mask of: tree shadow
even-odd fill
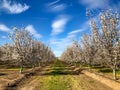
[[[99,72],[107,73],[111,73],[112,71],[112,69],[106,68],[102,68],[104,69],[99,69]]]
[[[76,75],[83,74],[81,73],[82,69],[79,69],[79,68],[75,70],[74,70],[63,68],[59,67],[61,68],[58,67],[56,68],[52,68],[45,70],[42,71],[38,74],[36,75],[43,75],[41,76],[46,75]]]
[[[81,73],[79,72],[67,71],[66,72],[62,71],[53,71],[51,72],[44,73],[41,75],[79,75]]]
[[[3,73],[0,73],[0,76],[8,75],[7,74]]]

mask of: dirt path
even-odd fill
[[[60,75],[58,76],[37,76],[33,77],[27,81],[22,85],[21,85],[16,89],[19,90],[112,90],[112,89],[97,81],[91,78],[84,75],[74,76],[76,75]]]
[[[33,77],[24,82],[24,84],[18,86],[20,87],[16,88],[18,90],[37,90],[35,88],[39,82],[39,78],[38,78],[34,76]]]
[[[1,69],[0,70],[0,90],[4,90],[4,86],[8,85],[8,83],[13,81],[23,76],[24,75],[19,74],[19,71],[15,70]]]
[[[62,67],[58,65],[59,66],[54,65],[56,66],[44,68],[42,72],[38,72],[38,74],[26,80],[20,84],[19,84],[15,90],[112,90],[112,89],[96,80],[93,79],[83,74],[75,75],[67,72],[70,71],[64,67],[62,64]],[[42,73],[43,75],[40,74]]]
[[[78,76],[72,76],[72,79],[74,83],[73,83],[75,87],[76,88],[72,90],[113,90],[111,88],[101,83],[100,82],[93,79],[83,74],[82,74]]]

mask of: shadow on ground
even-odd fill
[[[75,68],[73,68],[61,67],[56,66],[58,67],[52,67],[46,68],[36,75],[77,75],[81,74],[82,69],[78,68],[73,67]]]
[[[8,75],[7,74],[3,73],[0,73],[0,76]]]

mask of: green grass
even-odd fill
[[[49,70],[47,74],[48,75],[66,75],[71,74],[70,71],[66,70]]]
[[[45,75],[65,75],[69,74],[69,71],[67,70],[62,62],[56,60],[54,63],[55,64],[52,64],[48,70],[48,71],[42,73]]]
[[[54,76],[47,76],[43,78],[40,82],[40,84],[39,89],[42,90],[72,90],[70,88],[72,87],[71,84],[72,86],[70,77],[66,75],[64,76],[58,75],[60,76],[56,75]]]
[[[61,61],[57,60],[55,60],[55,62],[50,66],[53,67],[65,67],[63,63]]]
[[[8,70],[20,70],[20,68],[8,68]]]
[[[113,70],[111,68],[99,67],[92,67],[92,70],[97,72],[100,73],[101,73],[107,77],[112,78],[113,78]],[[118,70],[116,71],[117,77],[119,80],[120,78],[120,71]]]
[[[43,73],[47,75],[45,77],[44,75],[40,81],[40,84],[39,89],[42,90],[71,90],[72,85],[71,82],[72,84],[71,75],[67,75],[70,74],[68,69],[66,69],[63,63],[57,60],[53,63],[55,64],[52,64],[48,70]]]
[[[98,69],[98,72],[107,73],[112,73],[112,69],[108,68],[100,68],[102,69]]]
[[[120,71],[117,71],[117,75],[120,76]]]
[[[15,67],[13,68],[8,68],[8,70],[20,70],[20,67]],[[31,68],[23,68],[23,70],[29,69]]]
[[[90,80],[89,83],[94,83],[94,80]]]
[[[107,73],[113,73],[113,70],[109,68],[92,68],[98,71],[96,72]],[[120,75],[120,71],[118,70],[117,69],[117,74]]]
[[[50,69],[57,70],[65,70],[65,67],[53,67]]]
[[[71,75],[76,74],[74,75],[79,74],[79,72],[73,71],[66,67],[65,66],[61,61],[57,61],[57,60],[53,63],[55,64],[52,64],[48,69],[47,67],[47,71],[43,71],[42,74],[45,75]]]

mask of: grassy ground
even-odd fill
[[[42,70],[40,71],[38,71],[38,73],[30,78],[27,79],[22,81],[21,83],[16,86],[18,87],[15,87],[11,90],[110,90],[112,89],[108,87],[98,81],[95,80],[89,77],[84,75],[84,74],[76,72],[76,70],[80,70],[73,67],[68,67],[63,63],[59,61],[56,60],[52,65],[42,68]],[[6,72],[10,72],[12,73],[10,77],[15,78],[13,77],[20,75],[18,74],[20,73],[16,74],[17,68],[12,68]],[[0,80],[1,81],[3,77],[3,76],[5,77],[7,76],[5,75],[2,76],[0,76],[1,77]],[[12,75],[15,74],[15,76]],[[2,85],[2,82],[1,83]]]
[[[112,69],[108,68],[98,67],[92,67],[92,70],[103,75],[112,79],[113,79],[113,73]],[[117,76],[119,82],[120,80],[120,71],[118,69],[117,71]]]
[[[36,90],[110,90],[112,89],[95,80],[80,73],[79,75],[71,73],[70,71],[70,67],[68,68],[69,67],[64,67],[66,66],[62,63],[58,61],[57,60],[54,64],[49,67],[46,68],[48,69],[43,69],[45,70],[41,73],[45,75],[41,76],[37,76],[38,80],[38,84],[35,89]],[[45,74],[46,73],[48,74]]]
[[[47,73],[47,75],[42,77],[42,79],[40,79],[40,84],[39,85],[41,86],[38,86],[40,90],[70,90],[71,86],[72,88],[71,76],[66,74],[68,74],[68,71],[62,63],[58,61],[54,61],[56,62],[49,67],[51,68],[48,68],[47,72],[43,72],[46,73]]]
[[[69,89],[73,86],[70,85],[72,85],[71,81],[71,77],[66,75],[62,76],[60,75],[57,75],[53,76],[47,76],[42,78],[44,79],[40,80],[40,82],[39,86],[40,84],[39,89],[42,90],[71,90]]]
[[[52,76],[42,77],[42,78],[39,83],[39,87],[35,90],[112,90],[112,89],[108,87],[93,79],[84,75],[76,76],[77,75],[72,76],[74,75],[66,75],[62,76]]]

